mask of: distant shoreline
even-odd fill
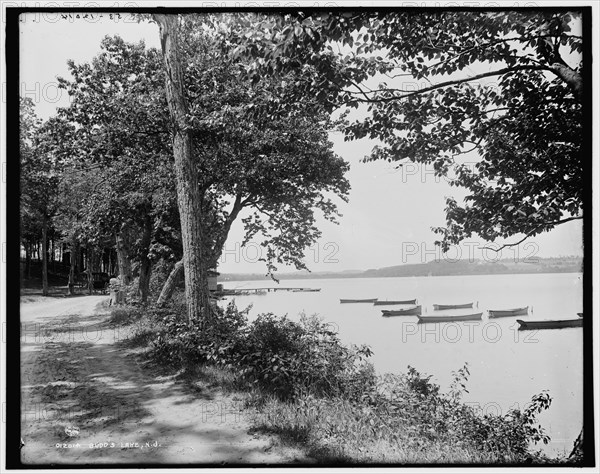
[[[466,276],[489,275],[530,274],[583,273],[583,259],[579,257],[567,257],[565,258],[551,258],[545,259],[539,258],[534,262],[515,262],[511,260],[502,260],[497,262],[473,261],[459,261],[455,262],[437,261],[421,264],[408,264],[361,271],[298,273],[288,273],[274,274],[278,280],[325,279],[414,277],[441,276]],[[271,281],[270,277],[264,274],[250,273],[222,273],[219,278],[219,282],[236,281]]]

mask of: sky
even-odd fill
[[[559,226],[554,230],[497,253],[478,248],[489,244],[476,237],[442,255],[434,243],[436,237],[430,227],[444,225],[445,196],[453,196],[460,202],[465,192],[451,187],[444,179],[435,177],[430,168],[415,164],[398,169],[386,162],[362,163],[362,158],[369,153],[374,143],[367,140],[345,142],[341,134],[331,134],[335,152],[351,164],[347,177],[352,187],[347,205],[339,199],[340,225],[335,225],[322,219],[317,222],[323,236],[317,244],[306,252],[306,262],[310,270],[319,272],[361,270],[410,263],[420,263],[437,259],[450,261],[457,258],[495,260],[503,257],[521,261],[526,258],[578,255],[583,255],[580,221],[575,221]],[[44,120],[54,114],[57,106],[68,105],[68,95],[56,87],[58,76],[68,77],[67,60],[71,59],[78,63],[90,61],[100,51],[99,44],[104,36],[117,34],[130,43],[144,40],[147,46],[159,48],[158,27],[152,23],[138,23],[126,15],[83,20],[73,18],[61,19],[56,13],[29,14],[22,20],[20,31],[20,69],[21,95],[34,99],[37,114]],[[261,247],[255,242],[242,249],[243,228],[239,218],[232,228],[218,271],[230,273],[265,273],[265,265],[259,260]],[[293,270],[287,267],[279,267],[283,271]],[[520,240],[516,237],[507,242]]]

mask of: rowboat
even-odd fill
[[[299,289],[295,289],[291,291],[296,292],[318,292],[322,290],[319,288],[314,289],[310,288],[303,288]]]
[[[447,305],[441,304],[433,304],[433,309],[436,310],[460,309],[467,308],[473,308],[473,303],[466,303],[464,304],[451,304]]]
[[[554,329],[574,327],[583,327],[583,321],[582,317],[577,319],[561,320],[547,320],[529,321],[525,321],[518,319],[516,320],[519,324],[519,330],[538,329]]]
[[[374,305],[401,305],[408,304],[412,305],[416,304],[417,300],[415,299],[411,299],[413,300],[391,300],[379,301],[379,300],[374,302]]]
[[[386,317],[393,316],[400,316],[417,315],[421,315],[421,306],[417,305],[410,308],[395,310],[382,310],[382,316]]]
[[[377,298],[373,298],[375,299],[340,299],[340,303],[373,303],[377,301]]]
[[[518,308],[503,310],[488,310],[488,314],[490,318],[515,316],[526,315],[528,314],[529,307],[521,307],[523,308]]]
[[[468,314],[460,315],[453,315],[431,316],[418,316],[419,320],[419,323],[427,323],[448,322],[459,321],[482,320],[482,312],[477,313]]]

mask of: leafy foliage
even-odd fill
[[[245,211],[245,244],[255,236],[260,236],[271,271],[275,271],[274,262],[291,263],[303,268],[303,251],[321,235],[315,224],[315,208],[332,221],[338,215],[331,195],[345,200],[350,187],[344,175],[349,166],[331,151],[326,131],[332,126],[328,116],[321,111],[317,116],[295,103],[286,103],[288,113],[274,120],[263,111],[269,100],[281,92],[282,86],[268,79],[253,85],[239,75],[239,62],[220,53],[206,36],[187,19],[180,28],[187,45],[184,51],[186,91],[190,110],[189,123],[194,139],[194,154],[203,198],[202,221],[206,238],[205,253],[211,267],[216,265],[232,224]],[[139,234],[144,216],[150,213],[153,220],[153,237],[149,254],[153,258],[180,259],[182,251],[170,138],[171,129],[166,102],[159,53],[140,44],[130,44],[117,37],[106,37],[101,44],[102,51],[90,64],[69,63],[72,80],[60,79],[72,98],[71,105],[60,112],[63,121],[73,127],[66,144],[55,144],[64,157],[70,156],[82,178],[87,169],[93,169],[93,191],[85,198],[77,200],[82,214],[100,232],[110,235],[124,226]],[[140,246],[132,242],[134,250]]]
[[[374,372],[372,366],[364,362],[371,354],[369,347],[347,347],[341,344],[337,336],[330,328],[315,317],[310,318],[304,317],[297,323],[269,314],[259,316],[252,324],[248,334],[247,345],[242,356],[246,369],[244,373],[254,384],[258,384],[284,398],[295,397],[302,393],[309,393],[319,396],[344,396],[350,398],[359,398],[363,390],[374,384]]]
[[[166,106],[160,91],[162,84],[162,72],[158,63],[158,53],[154,50],[146,50],[144,43],[128,44],[118,37],[106,37],[101,44],[101,52],[91,62],[78,65],[72,61],[68,63],[71,79],[59,79],[60,86],[67,90],[71,98],[70,106],[59,110],[57,119],[72,129],[70,134],[57,134],[52,147],[68,165],[69,185],[64,188],[65,201],[63,209],[65,227],[79,221],[79,230],[71,233],[76,240],[97,246],[114,246],[116,235],[123,243],[121,257],[141,262],[146,276],[152,260],[174,254],[168,245],[178,240],[177,231],[172,230],[173,220],[177,218],[169,151],[165,144],[168,134],[164,127],[164,115],[159,111]],[[147,294],[148,277],[140,279],[140,292]]]
[[[346,463],[488,463],[501,464],[544,463],[550,460],[532,446],[539,441],[548,442],[548,438],[536,421],[536,416],[541,410],[549,408],[550,398],[546,393],[537,394],[522,411],[514,410],[504,415],[484,415],[458,399],[455,393],[442,393],[439,386],[429,381],[431,377],[420,374],[416,369],[409,367],[407,373],[397,375],[387,374],[379,379],[374,389],[366,390],[362,401],[353,401],[346,398],[317,398],[310,394],[302,396],[293,403],[284,404],[267,400],[264,409],[265,415],[259,419],[259,426],[301,443],[318,457],[334,458]],[[460,374],[455,381],[463,380]],[[468,371],[465,365],[460,371]]]
[[[40,220],[36,205],[39,201],[40,196],[44,191],[44,179],[35,172],[36,158],[33,142],[35,132],[41,123],[35,114],[33,101],[29,98],[20,98],[20,125],[19,148],[21,171],[21,183],[20,181],[21,192],[20,196],[21,200],[21,240],[26,245],[28,241],[38,238],[41,233]]]
[[[201,186],[204,192],[203,220],[209,227],[211,247],[208,251],[213,262],[218,259],[232,222],[244,208],[249,210],[243,220],[246,232],[243,244],[258,235],[266,250],[265,257],[269,271],[274,271],[276,262],[292,264],[299,268],[305,268],[302,259],[304,250],[319,238],[320,232],[315,225],[315,208],[330,220],[335,220],[338,211],[330,196],[336,195],[345,201],[350,185],[344,177],[349,165],[332,152],[327,133],[333,124],[322,108],[316,109],[308,105],[309,100],[298,101],[292,93],[295,84],[288,76],[282,82],[266,76],[249,82],[241,72],[245,66],[244,59],[233,54],[224,56],[212,36],[199,26],[205,18],[191,15],[181,18],[180,31],[186,46],[184,52],[186,92],[190,110],[190,124],[196,148]]]
[[[58,185],[61,179],[61,166],[54,156],[46,149],[45,144],[52,121],[42,124],[35,114],[33,101],[29,98],[20,97],[19,151],[20,167],[20,233],[21,243],[25,249],[28,266],[31,253],[31,247],[41,241],[42,279],[42,292],[45,296],[49,295],[47,265],[49,254],[47,247],[50,238],[55,240],[58,235],[54,220],[59,203]]]
[[[212,364],[232,370],[248,387],[259,387],[285,399],[295,398],[304,393],[311,393],[317,395],[342,396],[359,399],[365,389],[374,385],[374,374],[372,366],[365,361],[372,354],[367,347],[347,347],[341,344],[336,334],[325,324],[314,317],[304,317],[298,323],[269,314],[262,314],[250,324],[246,318],[247,310],[239,312],[231,302],[226,310],[218,309],[213,323],[204,329],[189,324],[174,312],[159,317],[160,327],[151,343],[150,355],[156,360],[178,366],[192,364]]]
[[[20,97],[20,130],[19,145],[20,164],[21,234],[22,240],[37,240],[41,234],[41,221],[52,217],[56,211],[57,204],[57,194],[56,190],[60,179],[60,166],[52,155],[48,153],[44,146],[44,141],[47,135],[49,126],[40,120],[35,113],[34,104],[31,98],[24,98]]]
[[[405,423],[408,419],[411,425],[421,427],[416,436],[428,438],[435,437],[451,440],[458,447],[476,444],[479,448],[487,451],[504,453],[510,459],[516,459],[522,462],[531,456],[529,444],[541,442],[548,444],[549,438],[536,420],[537,414],[550,407],[551,397],[545,392],[532,397],[532,401],[522,411],[516,408],[503,415],[489,414],[480,414],[474,406],[461,402],[462,395],[466,391],[466,384],[469,374],[467,364],[455,373],[450,392],[446,395],[440,391],[440,386],[429,381],[432,376],[423,376],[415,369],[409,366],[407,373],[400,376],[386,374],[381,381],[378,390],[384,396],[374,401],[374,415],[389,421],[383,425],[393,433],[398,422]]]
[[[270,71],[282,73],[294,68],[303,72],[298,89],[304,94],[315,94],[330,109],[345,106],[367,112],[367,118],[350,121],[345,130],[347,140],[369,137],[379,142],[367,160],[383,159],[401,164],[410,161],[433,165],[437,175],[451,177],[451,184],[469,191],[463,205],[448,197],[446,227],[434,227],[444,250],[475,233],[488,241],[521,233],[527,237],[546,231],[564,222],[582,218],[584,167],[583,99],[581,15],[578,11],[555,10],[535,11],[524,10],[508,12],[462,11],[418,12],[303,12],[284,15],[247,16],[226,30],[224,45],[256,59],[247,70],[250,76]],[[248,24],[261,26],[249,34]],[[345,48],[336,53],[336,42]]]

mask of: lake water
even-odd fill
[[[239,309],[252,303],[251,318],[261,313],[270,312],[297,320],[301,313],[318,314],[338,331],[343,342],[369,345],[374,352],[371,360],[378,372],[405,372],[409,364],[421,372],[433,375],[432,379],[446,391],[452,379],[452,373],[468,362],[471,374],[464,400],[480,407],[486,413],[503,413],[515,406],[523,408],[533,395],[547,389],[553,399],[550,409],[540,415],[539,420],[552,439],[550,445],[540,447],[550,454],[569,452],[581,428],[583,419],[583,352],[582,328],[535,331],[518,331],[516,317],[488,319],[486,310],[529,306],[534,312],[518,319],[564,319],[577,318],[577,313],[582,311],[582,274],[549,274],[340,279],[284,280],[278,286],[321,288],[321,292],[270,292],[265,295],[235,296]],[[381,318],[381,310],[394,307],[368,304],[340,304],[340,298],[373,298],[396,300],[417,298],[423,309],[423,314],[433,314],[433,304],[478,302],[478,309],[484,312],[482,321],[418,324],[415,316]],[[248,282],[224,282],[224,288],[241,289],[277,286],[273,281],[252,281]],[[478,310],[455,310],[435,313],[469,313]]]

